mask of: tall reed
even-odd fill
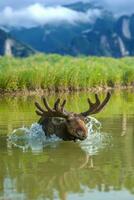
[[[102,57],[81,57],[61,56],[55,54],[51,55],[37,54],[39,55],[32,56],[24,59],[8,57],[0,57],[0,90],[5,91],[27,90],[46,89],[51,89],[55,90],[59,88],[66,88],[71,89],[97,87],[105,87],[126,86],[134,84],[134,57],[129,57],[118,59]]]

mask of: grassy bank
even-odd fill
[[[125,58],[119,59],[108,58],[100,57],[102,58],[94,57],[86,57],[74,58],[69,56],[49,55],[44,55],[41,54],[23,59],[14,58],[8,57],[0,57],[0,88],[1,92],[6,92],[28,90],[36,90],[40,89],[53,90],[55,91],[67,89],[69,90],[90,88],[97,87],[108,87],[125,86],[129,86],[134,84],[134,57]]]

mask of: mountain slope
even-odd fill
[[[0,55],[16,56],[17,57],[25,57],[30,55],[36,52],[31,48],[26,45],[23,44],[19,42],[12,37],[9,35],[11,34],[9,34],[4,31],[0,29]]]
[[[75,56],[82,55],[110,56],[117,57],[130,56],[134,56],[134,15],[128,16],[124,15],[116,19],[111,12],[107,11],[101,7],[99,7],[89,3],[83,3],[79,2],[74,4],[64,6],[77,11],[86,12],[90,9],[97,9],[101,10],[102,15],[93,23],[81,23],[73,25],[68,23],[60,24],[54,25],[56,24],[46,25],[44,27],[26,28],[17,29],[12,29],[10,32],[14,37],[23,42],[26,43],[34,48],[39,51],[47,53],[58,53],[64,55],[66,54]]]

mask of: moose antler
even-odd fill
[[[101,103],[97,94],[95,94],[95,99],[97,100],[93,104],[89,98],[87,100],[89,105],[89,109],[85,112],[78,114],[72,112],[68,112],[64,109],[66,102],[66,100],[63,101],[61,105],[60,104],[60,100],[59,98],[55,101],[54,106],[53,108],[50,107],[46,99],[47,98],[43,98],[43,102],[46,109],[45,111],[41,106],[40,106],[38,102],[35,102],[35,105],[37,109],[36,111],[37,115],[41,116],[42,117],[57,117],[66,118],[70,115],[75,115],[73,116],[79,117],[81,116],[86,117],[90,115],[95,114],[101,111],[108,102],[111,96],[112,95],[108,92],[105,99]]]
[[[45,110],[40,106],[38,102],[35,102],[35,105],[38,110],[36,110],[37,115],[41,116],[42,117],[58,117],[67,118],[68,114],[64,109],[66,102],[66,100],[64,100],[62,104],[59,106],[60,102],[60,101],[59,97],[54,104],[54,107],[52,108],[50,107],[46,99],[47,98],[43,98],[43,102],[46,109],[47,110]]]
[[[111,96],[110,92],[108,92],[105,99],[104,99],[102,103],[100,101],[97,94],[95,94],[95,99],[96,99],[95,103],[92,103],[90,99],[88,98],[87,100],[89,105],[89,109],[85,112],[78,114],[81,116],[87,117],[88,115],[95,114],[101,111],[108,102]]]

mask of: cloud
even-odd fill
[[[97,17],[101,16],[101,11],[97,9],[93,9],[89,10],[85,13],[72,10],[63,6],[65,4],[69,4],[74,3],[79,1],[86,2],[94,2],[98,4],[108,10],[113,12],[117,17],[123,14],[130,14],[134,13],[134,0],[80,0],[24,0],[20,1],[16,0],[8,0],[4,1],[0,1],[0,26],[21,27],[33,27],[35,26],[56,23],[62,23],[64,22],[72,24],[83,23],[88,22],[93,23]]]
[[[72,10],[71,9],[60,6],[50,7],[46,7],[41,4],[37,3],[36,4],[30,5],[26,7],[18,9],[14,9],[11,7],[5,7],[2,12],[1,10],[0,25],[2,26],[7,25],[5,26],[16,27],[32,27],[40,25],[44,25],[46,24],[68,22],[66,23],[75,24],[80,22],[83,23],[88,22],[92,23],[95,19],[101,15],[101,11],[97,9],[93,9],[89,10],[85,13]]]

